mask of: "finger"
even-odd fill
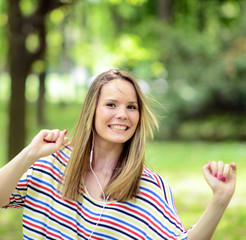
[[[229,164],[225,164],[223,169],[222,178],[223,183],[224,182],[228,179],[230,172],[230,165]]]
[[[63,144],[65,146],[67,146],[69,143],[69,138],[68,137],[64,137],[62,145]]]
[[[65,137],[66,133],[67,135],[67,130],[64,130],[60,132],[59,130],[59,135],[57,139],[56,140],[57,147],[58,145],[60,147],[64,142],[65,141],[67,141]]]
[[[209,173],[211,173],[211,163],[209,160],[203,167],[203,169],[202,167],[204,174],[206,171],[207,175]]]
[[[211,167],[212,175],[215,177],[217,177],[218,167],[216,162],[214,161],[211,162]]]
[[[56,129],[54,130],[53,130],[46,132],[46,137],[45,135],[44,141],[49,142],[49,143],[52,142],[54,143],[54,141],[55,143],[60,133],[60,130]]]
[[[49,142],[54,142],[52,141],[53,137],[53,132],[50,130],[45,132],[44,141]]]
[[[236,172],[236,164],[235,163],[231,163],[230,166],[232,170],[232,171]]]
[[[208,163],[204,165],[202,169],[203,171],[204,176],[206,180],[208,183],[210,182],[213,175],[212,176],[212,171],[211,167],[212,163],[210,162],[208,162]]]
[[[229,178],[235,179],[236,178],[236,174],[237,170],[236,165],[235,163],[231,163],[230,165],[231,171]]]
[[[217,164],[218,169],[217,174],[217,176],[218,180],[222,180],[222,178],[224,167],[224,163],[221,161],[220,160]]]

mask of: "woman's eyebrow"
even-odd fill
[[[115,102],[119,102],[119,101],[113,98],[105,98],[104,101],[110,101]]]
[[[104,101],[108,101],[119,102],[117,99],[111,98],[105,98]],[[136,100],[131,100],[127,102],[133,104],[138,104],[138,101]]]
[[[119,101],[115,99],[109,98],[107,98],[103,101],[108,102],[110,101],[111,102],[119,103]],[[127,104],[138,104],[138,101],[134,100],[130,101],[128,101]]]
[[[135,101],[130,101],[127,103],[134,104],[138,104],[138,101],[133,100]]]

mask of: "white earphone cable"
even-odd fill
[[[88,240],[90,240],[101,219],[103,213],[106,206],[106,204],[110,196],[110,194],[109,194],[106,199],[106,197],[102,187],[98,178],[92,167],[93,158],[94,142],[94,132],[93,134],[92,145],[90,155],[90,169],[95,177],[101,191],[103,196],[104,205],[96,224],[91,232],[91,233]]]

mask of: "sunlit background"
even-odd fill
[[[236,162],[238,166],[238,177],[236,193],[215,234],[214,240],[246,240],[246,212],[244,200],[246,196],[244,184],[246,180],[246,54],[246,1],[232,0],[86,0],[68,1],[20,0],[13,3],[9,0],[0,2],[0,167],[4,164],[32,139],[41,128],[53,128],[68,129],[71,134],[89,86],[96,75],[110,68],[121,68],[131,71],[146,94],[157,100],[150,103],[160,122],[160,131],[155,133],[155,140],[150,142],[147,152],[147,162],[150,167],[162,175],[170,184],[173,190],[178,211],[182,220],[187,228],[196,222],[211,198],[211,193],[203,178],[201,168],[208,160],[222,160],[226,162]],[[0,240],[10,240],[21,239],[21,211],[0,210]],[[14,91],[11,86],[17,86]]]

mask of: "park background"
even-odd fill
[[[245,205],[246,189],[244,184],[246,180],[246,63],[246,1],[232,0],[73,0],[7,0],[0,2],[0,166],[2,166],[24,147],[41,128],[67,129],[71,135],[88,88],[94,76],[112,67],[122,68],[131,71],[138,80],[144,92],[157,100],[150,103],[159,119],[160,129],[155,134],[155,140],[149,143],[146,156],[148,166],[164,177],[171,185],[180,217],[187,228],[192,226],[199,218],[211,198],[212,194],[203,177],[201,168],[207,161],[216,160],[236,163],[238,168],[237,188],[234,196],[214,236],[213,240],[246,240],[246,210]],[[21,222],[21,210],[8,210],[0,209],[0,240],[11,240],[22,239]]]

